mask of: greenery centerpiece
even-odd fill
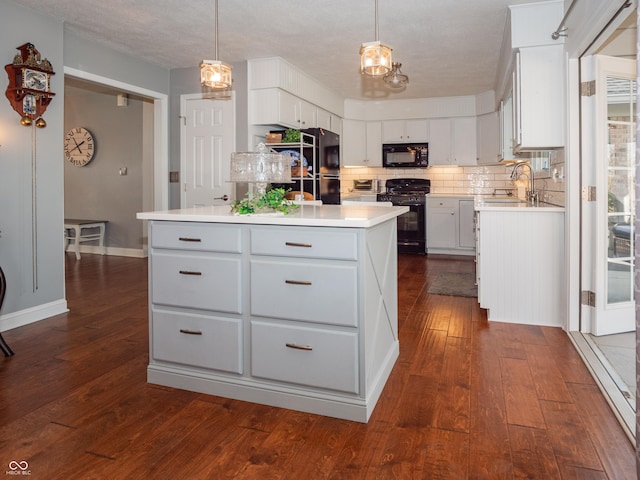
[[[241,215],[267,213],[277,213],[288,214],[300,208],[291,201],[286,199],[286,190],[282,188],[271,188],[266,190],[264,194],[258,193],[242,199],[234,201],[231,206],[232,213]]]
[[[231,206],[231,212],[238,215],[257,214],[288,214],[299,207],[286,198],[286,190],[282,188],[268,188],[271,182],[278,183],[291,183],[291,155],[270,151],[262,142],[258,147],[258,152],[237,152],[231,154],[231,182],[246,182],[255,184],[257,192],[251,193],[245,198],[233,202]]]

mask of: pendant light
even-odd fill
[[[216,90],[223,90],[231,87],[232,81],[231,71],[232,67],[218,60],[218,0],[215,0],[214,45],[215,60],[202,60],[200,65],[201,71],[201,84],[206,87]]]
[[[361,73],[371,76],[381,76],[386,74],[391,70],[392,62],[391,54],[392,48],[381,43],[378,36],[378,0],[375,0],[375,41],[362,44],[360,49],[361,61]]]
[[[398,62],[393,62],[392,66],[392,70],[384,76],[384,82],[386,86],[392,89],[404,89],[409,82],[408,76],[402,73],[400,69],[402,64]]]

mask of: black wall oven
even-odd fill
[[[430,192],[430,179],[399,178],[387,180],[385,187],[386,191],[377,195],[377,201],[391,201],[393,205],[408,206],[410,211],[397,217],[397,240],[399,253],[426,254],[426,194]]]

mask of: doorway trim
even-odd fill
[[[169,205],[168,164],[168,95],[106,77],[64,66],[64,75],[73,77],[137,94],[154,100],[154,136],[153,143],[154,147],[153,178],[153,186],[154,210],[167,210]]]

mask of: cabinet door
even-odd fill
[[[499,142],[499,117],[498,112],[494,112],[488,114],[477,116],[477,138],[478,160],[478,164],[489,164],[498,162],[501,156]]]
[[[459,212],[458,216],[459,222],[459,238],[458,247],[466,249],[475,249],[474,216],[474,201],[470,200],[460,200],[459,205]]]
[[[427,142],[429,139],[429,131],[428,120],[424,119],[416,119],[414,120],[407,120],[405,126],[405,132],[407,140],[411,142]]]
[[[564,56],[562,44],[536,47],[521,48],[517,55],[514,93],[516,97],[516,123],[515,137],[519,149],[535,148],[551,148],[564,146],[564,116],[562,112],[562,107],[564,100]]]
[[[367,122],[366,127],[366,154],[367,166],[372,167],[382,167],[382,122]]]
[[[405,120],[390,120],[382,122],[382,136],[383,142],[400,142],[405,141]]]
[[[331,120],[330,131],[333,132],[337,134],[341,137],[341,140],[343,140],[343,119],[338,116],[334,115],[331,115]]]
[[[501,124],[501,155],[503,160],[510,160],[514,159],[513,148],[513,97],[510,91],[505,101],[501,102],[501,116],[500,120]]]
[[[294,128],[300,128],[298,120],[299,116],[300,102],[298,98],[288,93],[282,91],[278,91],[279,99],[279,122],[280,124]]]
[[[382,122],[382,138],[383,142],[424,142],[428,141],[429,135],[428,120],[424,119],[414,119],[410,120],[391,120]]]
[[[316,127],[330,131],[334,131],[331,128],[331,114],[327,111],[318,107],[316,113],[317,118],[316,123],[317,121]]]
[[[316,118],[317,110],[316,106],[302,100],[298,100],[297,109],[297,122],[298,128],[303,129],[308,128],[312,128],[316,127],[317,122]]]
[[[456,165],[477,165],[476,132],[476,117],[461,117],[452,120],[453,136],[453,149],[452,156]]]
[[[457,249],[457,220],[458,200],[454,198],[428,198],[427,209],[427,250],[430,248],[438,248]]]
[[[435,119],[430,121],[429,126],[430,131],[429,152],[429,161],[430,165],[447,165],[451,164],[451,144],[452,140],[451,123],[450,119]]]
[[[366,166],[366,125],[364,121],[354,120],[345,120],[343,122],[343,134],[341,162],[345,166]]]

